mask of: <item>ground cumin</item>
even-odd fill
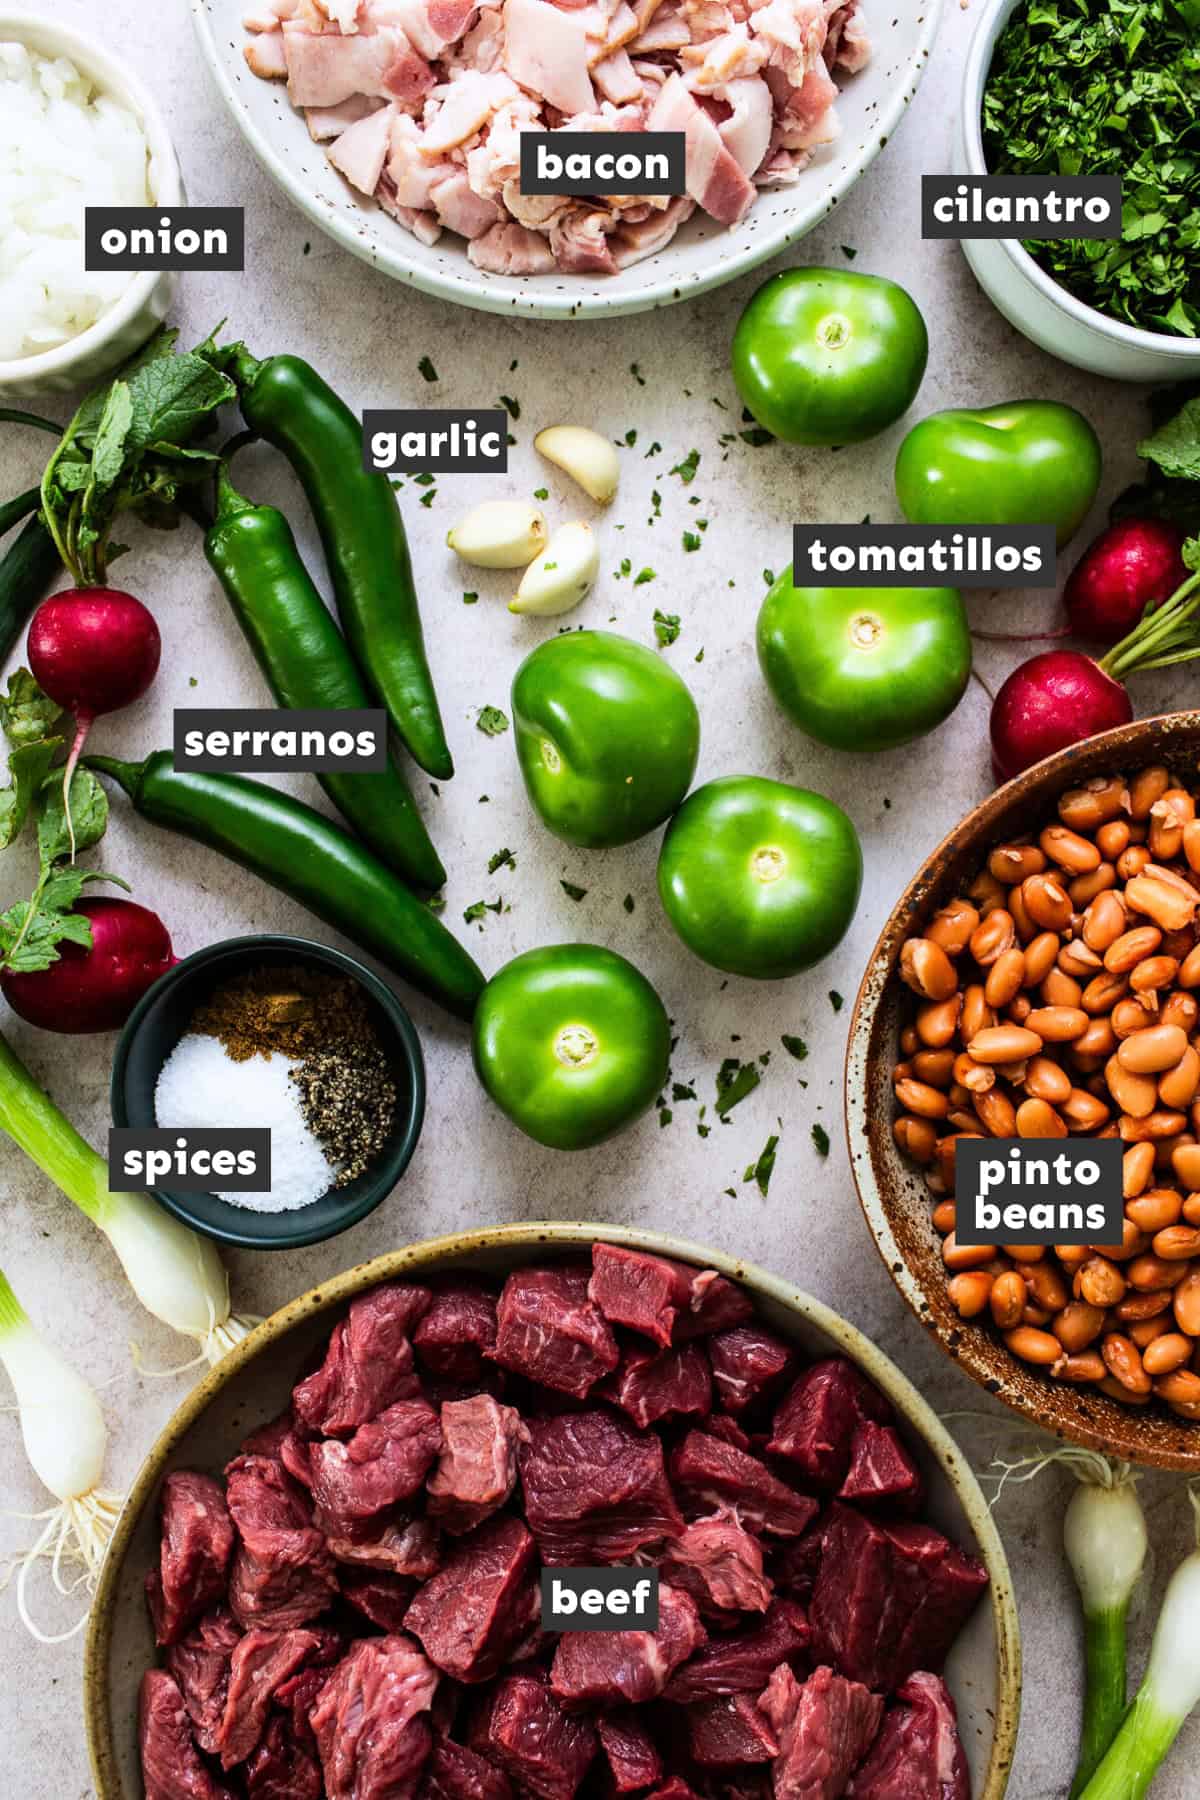
[[[301,966],[264,967],[236,977],[219,987],[194,1015],[191,1030],[218,1038],[234,1062],[277,1051],[289,1057],[301,1057],[317,1049],[334,1046],[347,1050],[353,1045],[375,1045],[376,1041],[365,996],[357,983],[344,977]]]

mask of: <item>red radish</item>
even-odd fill
[[[1191,572],[1191,565],[1200,566],[1200,540],[1186,540],[1180,558],[1185,578],[1167,600],[1144,617],[1098,661],[1072,650],[1041,653],[1024,662],[1006,680],[993,703],[990,726],[994,767],[999,780],[1010,779],[1041,759],[1096,734],[1131,721],[1133,708],[1123,683],[1134,672],[1185,662],[1200,655],[1200,573]]]
[[[1188,576],[1180,553],[1187,534],[1172,522],[1154,518],[1127,518],[1109,527],[1094,540],[1075,566],[1064,587],[1063,599],[1074,635],[1099,644],[1114,645],[1137,625],[1148,607],[1159,607]]]
[[[1019,666],[1001,686],[992,708],[990,726],[994,768],[999,779],[1006,781],[1034,763],[1082,739],[1129,721],[1133,715],[1127,690],[1108,675],[1094,659],[1072,650],[1041,653]]]
[[[167,929],[152,911],[118,896],[83,899],[73,909],[91,920],[92,944],[90,950],[70,942],[61,943],[59,960],[42,971],[28,973],[0,972],[0,989],[15,1013],[39,1028],[71,1035],[112,1030],[121,1027],[145,991],[177,961]]]
[[[147,691],[158,669],[162,642],[153,616],[140,601],[122,590],[96,587],[63,590],[41,604],[31,622],[27,643],[28,663],[38,684],[51,700],[75,717],[76,731],[64,772],[64,804],[74,861],[74,834],[66,801],[73,773],[94,718],[129,705]]]

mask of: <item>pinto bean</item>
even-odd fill
[[[1020,891],[1023,902],[1031,918],[1041,929],[1062,932],[1070,923],[1073,910],[1070,898],[1060,879],[1049,872],[1030,875],[1021,884]]]
[[[1101,1344],[1101,1355],[1111,1375],[1124,1388],[1136,1395],[1147,1394],[1151,1391],[1152,1383],[1144,1368],[1140,1352],[1132,1340],[1122,1334],[1112,1333],[1103,1338]]]
[[[948,1284],[947,1291],[952,1303],[963,1319],[975,1318],[987,1308],[993,1285],[993,1277],[982,1269],[955,1274]]]
[[[1152,1377],[1158,1378],[1172,1373],[1189,1362],[1194,1346],[1191,1339],[1181,1333],[1165,1332],[1142,1349],[1142,1359],[1145,1372]]]
[[[1098,1383],[1107,1378],[1106,1366],[1098,1353],[1089,1351],[1064,1355],[1049,1369],[1052,1377],[1079,1385]]]
[[[1052,1333],[1023,1325],[1004,1333],[1004,1340],[1009,1349],[1021,1359],[1040,1366],[1049,1367],[1059,1361],[1062,1352],[1058,1338]]]
[[[1066,1351],[1073,1354],[1083,1350],[1097,1339],[1103,1329],[1107,1315],[1106,1310],[1078,1301],[1072,1301],[1061,1309],[1053,1319],[1052,1330]]]
[[[1182,1208],[1182,1198],[1174,1189],[1154,1189],[1126,1201],[1125,1208],[1126,1216],[1143,1232],[1155,1235],[1177,1224]],[[1135,1149],[1144,1150],[1150,1146],[1134,1146]]]

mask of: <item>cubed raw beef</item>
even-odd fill
[[[439,1676],[410,1638],[400,1634],[359,1641],[335,1667],[310,1715],[321,1761],[328,1800],[409,1800],[419,1789],[423,1768],[433,1736],[426,1718]]]
[[[677,1320],[673,1337],[677,1342],[735,1327],[753,1314],[753,1303],[745,1290],[736,1283],[712,1270],[696,1272],[693,1282],[689,1310]]]
[[[309,1446],[313,1501],[327,1519],[364,1519],[413,1496],[420,1488],[441,1444],[441,1431],[436,1414],[424,1399],[399,1401],[357,1429],[347,1442],[327,1438]]]
[[[168,1649],[164,1660],[167,1669],[178,1685],[199,1747],[208,1754],[216,1755],[228,1688],[231,1656],[242,1635],[231,1615],[222,1607],[203,1616],[189,1633]]]
[[[280,1631],[302,1625],[326,1609],[336,1589],[335,1571],[322,1534],[313,1526],[307,1496],[278,1461],[266,1456],[239,1456],[228,1466],[226,1498],[239,1540],[231,1568],[229,1603],[236,1620],[246,1629],[257,1624]]]
[[[516,1673],[503,1676],[488,1695],[470,1731],[472,1747],[505,1770],[517,1788],[542,1800],[572,1800],[598,1750],[598,1740],[594,1728],[586,1719],[566,1713],[554,1698],[543,1675]]]
[[[512,1800],[512,1787],[506,1775],[485,1757],[447,1737],[436,1737],[425,1769],[421,1800]]]
[[[497,1304],[495,1295],[481,1283],[465,1277],[451,1281],[435,1291],[430,1305],[412,1337],[413,1345],[419,1362],[435,1376],[465,1384],[478,1382],[485,1369],[484,1354],[495,1346],[497,1331]]]
[[[753,1453],[754,1445],[749,1435],[735,1420],[730,1414],[716,1411],[705,1422],[705,1430],[711,1435],[748,1454]]]
[[[805,1613],[797,1603],[787,1600],[776,1600],[762,1621],[749,1629],[709,1640],[672,1678],[664,1694],[668,1700],[685,1705],[734,1693],[761,1694],[773,1670],[781,1664],[798,1662],[812,1637]]]
[[[666,1477],[661,1440],[656,1435],[638,1432],[626,1421],[606,1411],[591,1410],[530,1422],[530,1442],[521,1448],[518,1457],[528,1520],[544,1563],[556,1564],[608,1563],[628,1558],[644,1545],[679,1536],[684,1524]]]
[[[243,1772],[247,1800],[320,1800],[324,1790],[321,1772],[310,1751],[295,1738],[283,1716],[276,1714],[271,1718],[259,1743],[245,1765]]]
[[[739,1525],[733,1511],[722,1507],[716,1514],[689,1523],[681,1536],[670,1543],[659,1565],[663,1576],[692,1595],[703,1613],[719,1616],[750,1611],[764,1612],[770,1603],[772,1583],[763,1573],[763,1551],[759,1540]]]
[[[970,1800],[969,1772],[959,1734],[954,1700],[940,1678],[928,1672],[916,1672],[900,1687],[896,1703],[889,1708],[874,1743],[847,1791],[854,1800]]]
[[[618,1366],[619,1351],[609,1325],[588,1296],[588,1279],[584,1270],[565,1264],[548,1268],[519,1270],[508,1276],[498,1306],[496,1344],[488,1355],[502,1366],[540,1384],[583,1399],[595,1383]]]
[[[757,1698],[749,1693],[737,1693],[690,1706],[687,1710],[690,1754],[696,1763],[704,1768],[733,1769],[741,1765],[771,1762],[779,1753],[780,1746],[758,1705]]]
[[[345,1536],[332,1533],[327,1538],[329,1552],[338,1562],[423,1580],[436,1572],[441,1562],[441,1548],[436,1527],[426,1518],[413,1516],[402,1510],[361,1521],[341,1521],[341,1529],[350,1528]]]
[[[592,1272],[587,1291],[607,1320],[640,1332],[664,1348],[670,1344],[677,1316],[689,1309],[697,1271],[689,1265],[634,1248],[598,1243],[593,1246]]]
[[[443,1403],[440,1414],[442,1444],[437,1468],[428,1481],[429,1511],[450,1533],[459,1535],[474,1528],[505,1504],[515,1486],[517,1474],[516,1447],[529,1436],[516,1408],[498,1404],[491,1396],[481,1394],[472,1398]]]
[[[281,1459],[284,1442],[295,1435],[295,1418],[289,1405],[289,1409],[249,1434],[243,1441],[239,1452],[240,1456],[256,1455]]]
[[[672,1775],[659,1787],[647,1796],[647,1800],[699,1800],[694,1791],[679,1775]]]
[[[652,1735],[633,1709],[618,1708],[597,1717],[596,1726],[602,1748],[609,1765],[615,1791],[619,1794],[633,1793],[651,1786],[662,1778],[662,1760]]]
[[[397,1632],[403,1627],[406,1611],[416,1588],[413,1580],[380,1570],[344,1568],[339,1570],[340,1591],[344,1600],[385,1632]]]
[[[707,1358],[701,1346],[693,1344],[656,1351],[645,1348],[626,1349],[619,1368],[596,1393],[621,1408],[642,1429],[668,1417],[691,1415],[706,1416],[712,1408],[712,1382]]]
[[[143,1677],[140,1690],[139,1717],[139,1737],[145,1800],[235,1800],[231,1790],[212,1776],[192,1739],[190,1723],[179,1688],[169,1673],[161,1669],[150,1669]]]
[[[216,1744],[223,1768],[227,1771],[250,1756],[260,1739],[274,1695],[281,1684],[293,1676],[319,1647],[320,1641],[315,1634],[299,1629],[278,1633],[254,1627],[241,1638],[232,1653],[224,1712]]]
[[[847,1359],[831,1358],[812,1365],[797,1378],[776,1411],[768,1450],[796,1464],[811,1483],[834,1490],[840,1487],[849,1469],[855,1430],[864,1418],[886,1425],[893,1419],[891,1408],[876,1388]]]
[[[419,1589],[406,1614],[406,1628],[418,1638],[437,1667],[461,1682],[479,1683],[496,1675],[515,1641],[529,1626],[529,1586],[534,1564],[534,1540],[521,1519],[501,1515],[459,1541],[445,1561],[440,1572]]]
[[[316,1739],[311,1726],[310,1715],[332,1673],[330,1666],[314,1666],[310,1663],[276,1690],[275,1704],[289,1717],[294,1738],[315,1753]]]
[[[776,1800],[838,1800],[846,1791],[850,1777],[876,1735],[883,1712],[883,1700],[857,1682],[847,1680],[822,1665],[801,1686],[790,1668],[784,1665],[775,1671],[759,1703],[779,1741],[780,1753],[773,1766],[773,1783]]]
[[[853,1438],[849,1470],[839,1492],[839,1498],[860,1503],[887,1501],[904,1509],[915,1508],[922,1496],[922,1481],[916,1464],[894,1427],[863,1419],[858,1425]]]
[[[770,1560],[769,1571],[777,1587],[790,1596],[806,1602],[810,1600],[819,1572],[824,1545],[825,1516],[819,1514],[801,1537],[776,1548]]]
[[[298,1424],[311,1435],[347,1435],[414,1390],[411,1333],[431,1303],[430,1289],[398,1282],[379,1287],[352,1302],[347,1317],[334,1328],[322,1367],[298,1384],[293,1394],[293,1408]]]
[[[786,1341],[765,1327],[752,1322],[713,1334],[707,1346],[719,1405],[727,1412],[739,1414],[756,1403],[787,1375],[795,1363],[795,1352]]]
[[[886,1693],[894,1690],[917,1669],[939,1670],[955,1638],[988,1582],[985,1567],[925,1524],[878,1522],[854,1508],[835,1502],[829,1510],[820,1568],[813,1594],[810,1616],[814,1637],[814,1652],[853,1679]]]
[[[674,1482],[710,1507],[730,1506],[741,1521],[754,1529],[779,1536],[800,1536],[819,1509],[816,1501],[790,1487],[771,1472],[763,1462],[704,1432],[691,1430],[671,1458],[671,1475]]]
[[[572,1711],[622,1703],[639,1704],[660,1696],[673,1671],[706,1642],[707,1636],[691,1596],[660,1581],[658,1630],[652,1633],[644,1630],[563,1632],[551,1665],[551,1690],[561,1704]]]
[[[160,1495],[161,1546],[159,1567],[146,1577],[146,1593],[154,1625],[156,1642],[163,1647],[177,1642],[198,1617],[225,1597],[228,1567],[234,1547],[234,1530],[220,1485],[208,1475],[185,1471],[168,1474]]]

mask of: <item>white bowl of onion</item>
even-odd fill
[[[87,293],[82,268],[82,216],[79,223],[79,326],[42,349],[26,344],[27,354],[0,356],[0,392],[11,395],[67,391],[105,375],[143,344],[166,316],[173,292],[172,275],[148,271],[115,278],[112,297]],[[47,15],[0,8],[0,46],[21,45],[36,59],[66,59],[91,85],[87,108],[102,98],[131,113],[146,147],[145,205],[181,205],[185,197],[178,161],[161,111],[143,83],[95,40],[56,23]],[[58,334],[48,305],[38,314],[36,277],[29,276],[23,298],[33,330],[51,338]],[[3,235],[5,207],[17,205],[5,192],[3,168],[0,164],[0,241]],[[0,288],[9,322],[20,296],[4,287],[0,270]],[[51,266],[61,251],[61,240],[43,239]]]

